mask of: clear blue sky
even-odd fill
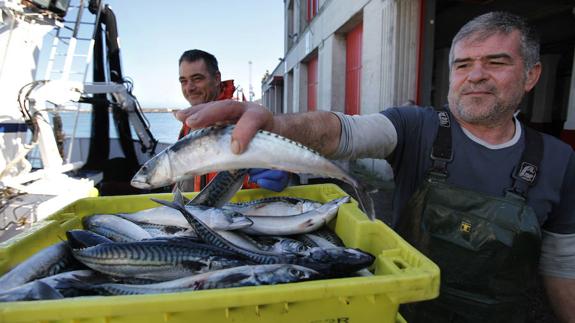
[[[251,79],[256,99],[261,97],[261,80],[266,70],[272,71],[280,61],[277,59],[284,56],[283,34],[284,26],[283,10],[284,4],[282,0],[191,0],[157,1],[104,0],[113,10],[117,18],[121,49],[123,73],[134,80],[134,92],[143,108],[162,107],[182,108],[189,106],[181,94],[178,79],[178,60],[182,52],[188,49],[198,48],[212,53],[218,58],[222,79],[234,79],[236,86],[242,87],[247,99],[249,87],[249,61],[252,61]]]

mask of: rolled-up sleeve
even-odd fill
[[[337,151],[329,158],[338,159],[347,159],[370,158],[383,159],[393,152],[397,144],[397,133],[392,123],[387,117],[380,113],[363,115],[346,115],[342,113],[332,112],[340,119],[341,125],[341,131],[340,142]]]

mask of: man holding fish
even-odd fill
[[[179,60],[179,81],[181,85],[182,94],[192,107],[207,102],[232,99],[236,89],[233,80],[228,80],[222,81],[217,60],[212,54],[198,49],[184,51]],[[249,171],[250,179],[244,181],[244,188],[250,188],[257,187],[252,183],[256,183],[261,187],[275,191],[281,191],[288,184],[289,174],[279,170],[257,169],[252,169]],[[204,188],[207,184],[215,176],[215,172],[199,176],[197,176],[192,180],[179,182],[180,189],[184,191],[199,191]],[[190,128],[184,123],[180,132],[178,140],[190,132]]]
[[[525,322],[529,310],[528,296],[539,271],[556,316],[566,322],[575,322],[575,208],[572,203],[575,192],[575,154],[571,147],[552,137],[527,128],[515,117],[520,101],[537,83],[542,67],[539,58],[539,44],[531,29],[521,17],[501,12],[492,12],[475,18],[462,27],[453,40],[449,57],[450,83],[447,108],[403,107],[389,108],[378,114],[351,116],[325,111],[273,116],[268,109],[251,102],[221,101],[197,105],[177,113],[176,117],[193,129],[224,123],[236,123],[230,142],[231,151],[239,156],[249,151],[261,129],[278,134],[307,146],[332,159],[383,158],[393,166],[396,186],[394,197],[394,227],[407,240],[441,267],[441,291],[438,299],[406,307],[402,313],[411,322]]]

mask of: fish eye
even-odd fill
[[[290,268],[288,272],[289,272],[289,274],[296,277],[301,278],[305,276],[303,272],[295,268]]]

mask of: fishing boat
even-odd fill
[[[131,92],[132,83],[123,78],[115,16],[111,8],[99,0],[0,0],[0,144],[2,152],[0,156],[0,241],[4,241],[76,200],[87,196],[143,193],[129,185],[130,177],[144,162],[167,144],[158,142],[154,137],[136,98]],[[77,121],[81,111],[90,111],[92,121],[90,138],[76,138]],[[74,111],[75,117],[74,132],[63,135],[61,111]],[[116,125],[118,138],[110,138],[109,129],[110,121]]]

